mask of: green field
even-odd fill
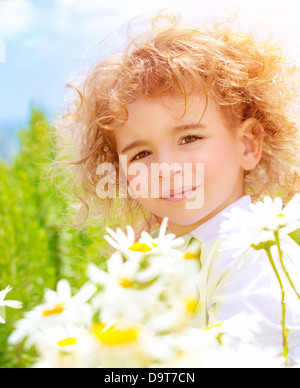
[[[55,289],[57,281],[62,278],[68,279],[75,292],[86,280],[86,268],[88,263],[92,261],[97,264],[103,262],[107,247],[103,235],[103,228],[99,225],[90,225],[80,229],[72,226],[69,209],[69,205],[60,187],[60,176],[53,181],[51,177],[54,170],[50,167],[55,156],[55,132],[49,124],[43,112],[33,108],[28,128],[19,131],[21,147],[20,151],[11,162],[0,162],[0,291],[9,285],[14,288],[8,295],[7,299],[14,299],[23,302],[23,310],[6,309],[6,325],[0,325],[0,368],[29,367],[34,360],[34,354],[29,351],[24,351],[21,344],[17,349],[7,345],[7,339],[14,327],[15,322],[21,318],[24,312],[28,311],[42,301],[45,288]],[[63,191],[69,190],[64,186]]]

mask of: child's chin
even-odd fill
[[[201,219],[205,217],[201,213],[201,212],[194,210],[185,210],[184,212],[176,214],[173,213],[165,216],[169,218],[169,224],[170,222],[178,225],[187,226],[196,224],[201,221]]]

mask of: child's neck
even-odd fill
[[[244,195],[242,194],[239,195],[233,198],[229,198],[228,200],[224,202],[217,208],[206,216],[195,223],[187,225],[183,225],[172,223],[171,219],[168,223],[168,226],[171,232],[175,234],[177,238],[192,231],[209,220],[215,216],[227,207],[239,199]]]

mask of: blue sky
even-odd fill
[[[145,13],[150,16],[158,10],[165,8],[181,14],[183,22],[203,22],[226,16],[226,11],[234,11],[236,5],[239,9],[239,23],[244,26],[258,25],[262,28],[270,28],[298,61],[300,57],[299,45],[300,31],[299,22],[300,0],[253,0],[249,1],[241,0],[152,0],[148,2],[135,0],[0,0],[0,130],[10,126],[19,125],[27,122],[31,104],[44,108],[51,119],[60,113],[64,99],[64,86],[81,67],[86,66],[91,58],[108,55],[122,47],[124,33],[118,33],[130,19]],[[95,45],[110,34],[114,34],[95,50]]]

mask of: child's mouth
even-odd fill
[[[198,187],[195,187],[191,188],[170,190],[162,195],[161,199],[168,202],[175,203],[183,201],[189,198],[194,196],[196,191]]]

